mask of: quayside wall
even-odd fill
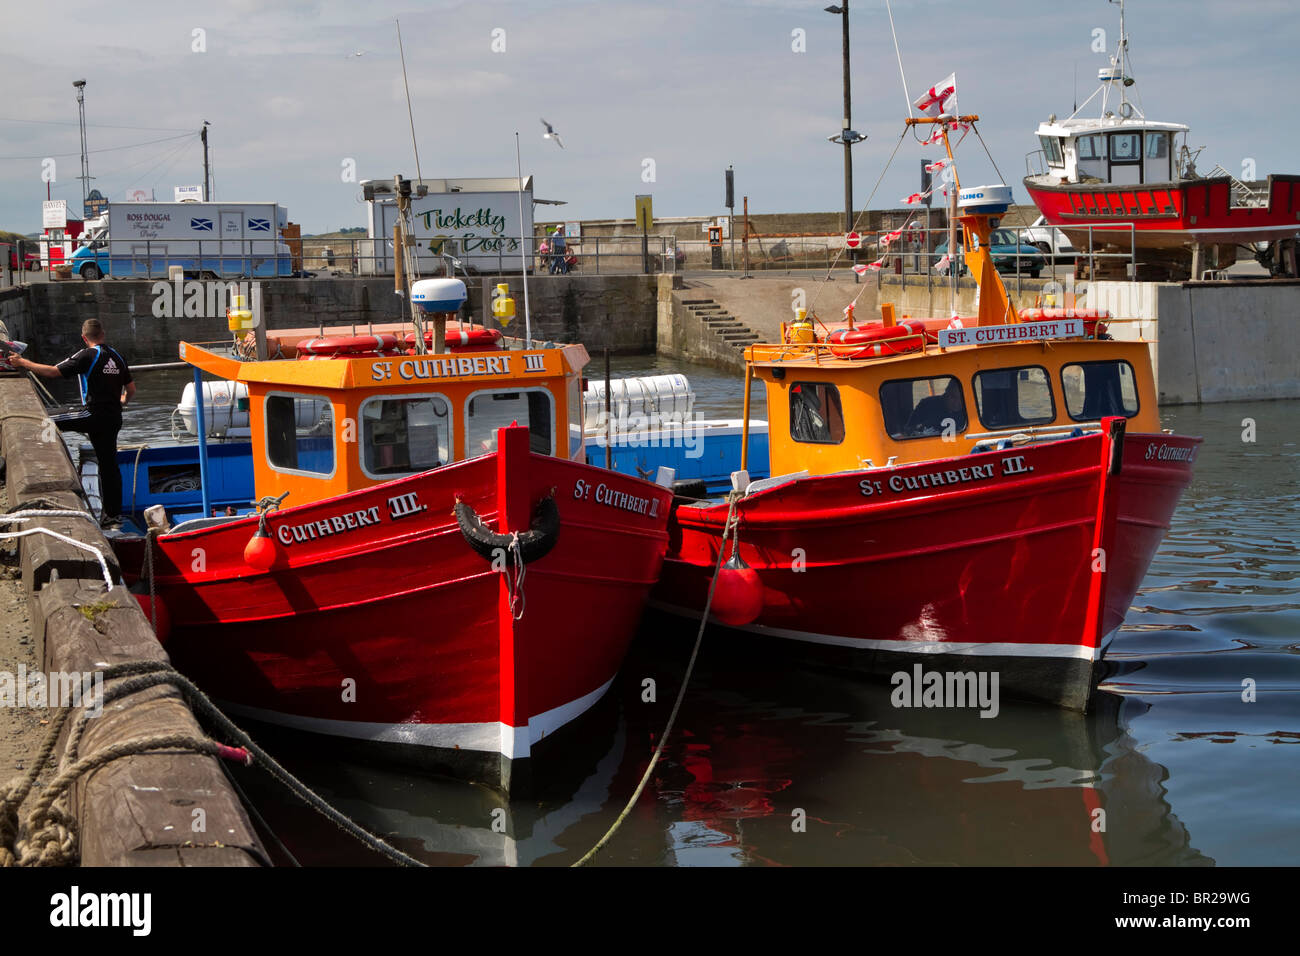
[[[178,690],[165,685],[137,691],[92,709],[76,755],[84,760],[118,748],[126,753],[83,774],[72,784],[70,808],[77,824],[79,862],[84,866],[262,866],[269,858],[217,760],[170,744],[142,753],[142,742],[180,735],[191,740],[205,736]],[[48,418],[29,380],[12,371],[0,373],[0,448],[7,464],[3,484],[10,508],[76,511],[76,516],[37,518],[21,526],[49,528],[75,543],[36,533],[20,538],[21,583],[30,611],[32,636],[44,675],[101,675],[105,667],[133,662],[166,663],[168,658],[134,596],[122,584],[122,571],[97,523],[87,513],[76,471],[61,437]],[[68,745],[69,733],[82,708],[76,707],[53,753],[60,760]],[[107,589],[99,561],[83,547],[103,554],[114,586]],[[20,810],[24,821],[42,792],[37,788]],[[44,769],[45,786],[55,777],[53,768]],[[56,863],[77,862],[60,853]]]
[[[191,281],[180,284],[159,280],[74,280],[34,283],[10,294],[0,305],[14,314],[10,327],[16,338],[25,335],[38,362],[60,359],[80,347],[80,325],[88,317],[103,321],[109,341],[121,349],[132,365],[176,361],[179,341],[214,342],[230,339],[224,308],[226,283]],[[607,347],[616,353],[653,353],[656,339],[656,276],[536,276],[529,279],[528,298],[535,340],[583,343],[594,353]],[[260,280],[264,320],[270,329],[355,324],[362,333],[366,324],[404,319],[403,298],[394,293],[393,278],[324,278]],[[478,276],[466,280],[470,299],[463,313],[492,327],[501,327],[490,315],[491,296],[498,277]],[[499,278],[509,284],[519,314],[508,330],[513,334],[523,334],[524,296],[517,276]]]

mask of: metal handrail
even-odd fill
[[[330,271],[356,275],[392,275],[392,239],[354,236],[348,238],[271,237],[223,239],[96,239],[95,271],[113,277],[167,280],[170,266],[180,265],[187,274],[211,275],[221,280],[249,278],[285,278],[305,272]],[[636,274],[677,271],[677,240],[669,235],[646,236],[647,255],[643,257],[641,235],[625,237],[565,237],[565,257],[575,256],[578,270],[598,274]],[[422,245],[416,253],[422,274],[500,275],[520,271],[519,239],[503,241],[491,255],[466,250],[467,239],[447,240],[436,252]],[[60,240],[41,237],[42,263],[49,269],[74,266],[73,253],[86,246],[85,239]],[[558,266],[557,254],[551,251],[552,236],[525,237],[529,270],[535,273],[553,269],[557,274],[571,271]]]

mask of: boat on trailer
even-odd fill
[[[1182,491],[1190,481],[1200,439],[1161,431],[1148,343],[1110,339],[1104,313],[1015,309],[989,255],[989,235],[1011,202],[1011,189],[1001,185],[962,190],[957,182],[966,263],[979,285],[978,314],[944,319],[899,319],[887,303],[878,322],[815,328],[811,320],[782,327],[782,341],[746,348],[747,378],[758,377],[766,388],[770,477],[756,482],[743,470],[734,475],[732,496],[674,500],[669,550],[652,603],[670,612],[696,617],[706,608],[716,567],[726,557],[710,607],[717,623],[799,647],[814,661],[918,678],[915,685],[953,687],[952,676],[997,673],[1002,694],[1085,711],[1103,658],[1167,529]],[[907,121],[940,124],[946,145],[949,125],[979,118],[946,116]],[[735,539],[724,537],[731,515]]]
[[[257,513],[213,516],[209,498],[197,516],[155,535],[113,535],[124,572],[137,573],[171,626],[166,647],[175,664],[234,714],[359,744],[368,752],[515,791],[528,783],[556,736],[604,695],[621,665],[666,551],[672,472],[658,472],[658,483],[588,464],[583,441],[580,375],[589,358],[581,344],[507,350],[484,340],[453,352],[419,350],[416,339],[335,334],[327,360],[310,361],[300,342],[295,357],[258,360],[243,354],[238,340],[218,346],[181,343],[181,358],[194,368],[198,394],[204,372],[244,395]],[[411,300],[423,298],[435,319],[453,314],[465,298],[463,282],[443,278],[414,283]],[[201,470],[211,470],[202,402],[197,409]],[[248,460],[232,454],[232,471]],[[232,496],[247,490],[233,479]]]
[[[1067,118],[1058,120],[1054,114],[1036,130],[1041,149],[1029,154],[1024,185],[1049,224],[1062,230],[1079,250],[1134,252],[1146,274],[1157,278],[1157,269],[1169,278],[1199,277],[1194,251],[1206,253],[1199,266],[1221,268],[1232,265],[1243,245],[1275,274],[1296,275],[1295,243],[1300,227],[1300,175],[1271,175],[1264,181],[1252,181],[1253,173],[1240,179],[1218,166],[1207,177],[1196,173],[1193,154],[1186,144],[1188,125],[1149,120],[1128,93],[1133,84],[1121,1],[1120,41],[1109,65],[1099,70],[1100,88]],[[1099,116],[1081,115],[1100,96]]]

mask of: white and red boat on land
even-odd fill
[[[1099,70],[1100,88],[1068,118],[1059,121],[1054,114],[1036,130],[1042,148],[1028,155],[1030,174],[1023,180],[1027,191],[1050,225],[1061,228],[1079,250],[1111,248],[1128,253],[1131,245],[1148,265],[1164,264],[1173,278],[1191,274],[1196,247],[1206,254],[1201,267],[1225,267],[1235,261],[1239,246],[1245,246],[1275,273],[1296,274],[1295,241],[1300,228],[1300,175],[1271,175],[1264,181],[1241,181],[1219,166],[1208,177],[1197,174],[1186,140],[1188,125],[1149,120],[1128,94],[1134,82],[1131,76],[1121,0],[1120,43],[1108,66]],[[1080,115],[1100,96],[1099,116]]]
[[[671,488],[585,463],[580,374],[589,357],[581,345],[507,350],[491,335],[462,326],[455,352],[419,353],[393,333],[353,335],[342,329],[292,343],[296,357],[251,361],[236,348],[181,344],[181,357],[196,370],[246,387],[254,482],[262,513],[188,520],[147,541],[136,535],[116,539],[122,566],[147,578],[149,547],[159,609],[171,623],[166,647],[176,665],[234,714],[359,743],[376,753],[515,791],[525,782],[556,736],[604,695],[621,665],[665,553]],[[465,297],[463,282],[445,278],[414,283],[411,296],[436,313],[453,313]]]
[[[767,395],[770,478],[751,483],[743,471],[734,475],[732,500],[675,500],[669,548],[654,604],[689,616],[705,608],[715,567],[734,550],[723,532],[734,509],[736,551],[719,574],[711,611],[718,622],[761,636],[799,644],[815,661],[911,675],[916,665],[952,676],[995,671],[1003,694],[1085,710],[1105,648],[1119,627],[1189,481],[1200,439],[1162,432],[1147,343],[1109,339],[1102,313],[1015,309],[989,256],[989,234],[1012,199],[1005,185],[959,190],[966,263],[979,284],[978,314],[956,320],[896,320],[890,304],[876,323],[815,330],[811,322],[783,328],[783,342],[746,349],[747,376],[761,379]],[[950,124],[979,118],[943,116],[908,123],[941,123],[945,145]]]

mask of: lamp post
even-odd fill
[[[83,216],[85,212],[85,205],[88,193],[88,183],[90,179],[88,168],[87,140],[84,107],[84,89],[86,85],[86,80],[82,79],[73,82],[76,94],[79,111],[79,119],[81,150],[81,179],[83,186]]]
[[[852,231],[853,223],[852,159],[851,148],[855,143],[865,140],[866,136],[851,129],[851,109],[848,0],[842,0],[841,4],[824,7],[826,12],[842,16],[843,100],[843,119],[841,133],[827,138],[832,142],[842,143],[844,150],[845,214],[844,233]]]

